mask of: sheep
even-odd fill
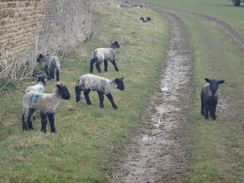
[[[56,80],[59,81],[60,77],[59,79],[60,69],[60,63],[58,57],[50,54],[51,55],[46,55],[40,54],[38,58],[37,57],[37,62],[45,62],[45,71],[47,75],[52,77],[54,80],[54,72],[56,72]]]
[[[205,81],[208,83],[204,85],[201,91],[201,115],[205,117],[205,119],[209,119],[209,111],[210,113],[210,118],[211,116],[213,120],[216,120],[216,108],[218,101],[218,85],[223,83],[226,81],[222,80],[213,80],[206,78],[205,77]]]
[[[104,93],[110,101],[112,105],[112,107],[116,109],[118,108],[114,102],[111,92],[116,89],[124,90],[124,86],[123,79],[125,78],[117,78],[112,80],[102,77],[91,74],[86,74],[82,76],[81,76],[78,81],[78,85],[75,87],[76,101],[76,102],[80,101],[80,95],[82,91],[84,91],[84,95],[87,103],[88,105],[92,105],[92,104],[89,98],[89,94],[91,90],[97,91],[100,101],[100,107],[103,108],[104,108],[104,103],[103,105],[104,97]]]
[[[139,17],[141,18],[137,21],[141,22],[145,22],[143,23],[151,21],[151,18],[150,17],[146,17],[146,21],[143,17]]]
[[[119,43],[116,41],[111,41],[111,43],[110,48],[97,48],[97,49],[93,51],[92,58],[90,61],[90,73],[94,72],[93,71],[93,65],[95,64],[96,67],[98,72],[101,73],[100,65],[103,61],[104,63],[104,71],[107,72],[108,65],[108,61],[110,61],[113,65],[115,70],[118,71],[120,71],[119,70],[116,63],[115,58],[115,53],[116,49],[119,49],[120,47]]]
[[[42,125],[41,130],[42,132],[46,133],[46,129],[47,119],[48,117],[51,129],[52,134],[53,133],[57,132],[56,131],[54,123],[55,119],[54,118],[54,113],[56,109],[59,104],[61,99],[69,100],[70,99],[70,95],[69,91],[66,86],[62,85],[63,84],[58,84],[56,89],[51,94],[45,93],[41,93],[34,91],[30,91],[25,94],[23,98],[23,103],[22,120],[23,130],[32,130],[34,129],[32,124],[33,118],[33,116],[36,110],[40,110],[41,122]]]
[[[35,74],[33,74],[33,78],[34,76],[37,80],[37,84],[36,85],[30,86],[26,89],[26,93],[30,91],[36,91],[40,93],[44,93],[44,87],[46,83],[46,81],[50,80],[52,78],[49,76],[41,75],[39,76]]]

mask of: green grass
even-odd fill
[[[73,182],[82,182],[86,183],[91,182],[104,182],[111,167],[115,162],[112,161],[115,156],[121,155],[121,149],[131,133],[134,130],[140,125],[140,113],[146,105],[148,101],[148,97],[151,93],[153,89],[155,79],[157,78],[161,63],[168,44],[168,23],[164,18],[152,11],[148,10],[116,9],[116,3],[111,2],[110,6],[98,1],[94,5],[94,15],[97,28],[89,38],[83,43],[77,46],[73,52],[64,52],[61,62],[61,82],[67,86],[71,94],[71,99],[68,101],[62,100],[55,113],[57,134],[51,134],[48,124],[46,134],[40,133],[40,118],[37,112],[34,124],[35,131],[23,132],[21,122],[22,100],[26,87],[35,83],[35,79],[30,79],[18,84],[12,92],[1,92],[0,133],[0,182],[11,183],[16,182],[20,183],[35,182],[41,183],[52,182]],[[74,89],[80,76],[89,72],[89,62],[91,58],[92,51],[98,47],[109,47],[111,39],[119,42],[121,46],[116,55],[117,62],[120,72],[115,72],[110,62],[108,72],[99,74],[94,69],[94,74],[113,79],[117,77],[124,77],[125,87],[124,91],[114,91],[113,95],[115,102],[118,106],[118,110],[113,109],[107,98],[105,98],[104,109],[99,108],[99,100],[96,92],[91,92],[90,97],[93,104],[92,106],[86,104],[83,95],[80,102],[76,104]],[[155,21],[147,24],[136,23],[134,20],[141,16],[144,12],[153,17]],[[51,92],[55,89],[56,81],[52,80],[47,83],[45,88],[45,92]],[[36,71],[37,73],[42,66],[38,65]]]

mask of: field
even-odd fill
[[[22,98],[27,86],[36,83],[34,79],[9,83],[0,94],[1,101],[0,106],[0,182],[39,182],[82,182],[86,183],[107,182],[112,175],[112,169],[118,165],[117,161],[121,156],[121,162],[126,154],[125,148],[136,130],[143,125],[142,116],[150,101],[150,97],[157,85],[161,71],[165,67],[164,62],[170,39],[170,27],[167,18],[159,12],[173,15],[182,21],[189,38],[189,45],[191,49],[192,65],[190,103],[188,110],[183,111],[188,121],[182,130],[183,137],[187,138],[189,153],[189,168],[183,182],[243,182],[244,164],[243,110],[244,87],[243,78],[244,62],[243,58],[244,50],[238,43],[228,38],[225,31],[231,29],[231,33],[240,35],[240,41],[243,45],[244,30],[243,5],[234,8],[230,2],[218,0],[213,2],[209,0],[205,1],[167,0],[162,1],[150,0],[150,3],[160,4],[160,6],[154,6],[143,4],[146,8],[116,8],[120,1],[112,1],[108,3],[101,1],[94,1],[93,8],[95,29],[90,37],[70,52],[63,51],[61,59],[61,82],[68,87],[72,98],[68,101],[62,100],[55,113],[57,133],[51,134],[48,127],[46,135],[40,132],[40,118],[37,112],[34,124],[35,130],[23,132],[21,122]],[[115,90],[112,94],[119,109],[114,110],[106,97],[105,100],[105,108],[101,110],[96,92],[90,94],[93,105],[87,105],[83,96],[80,102],[76,104],[74,89],[80,76],[89,72],[89,63],[92,52],[95,48],[109,46],[111,39],[119,42],[121,46],[116,55],[119,72],[115,72],[110,62],[108,72],[99,74],[94,69],[94,74],[113,79],[119,77],[124,77],[125,91]],[[202,119],[200,115],[200,90],[206,77],[226,80],[219,88],[220,99],[217,113],[218,117],[216,121]],[[55,89],[56,81],[52,80],[47,83],[45,90],[50,93]],[[135,21],[142,16],[152,16],[152,21],[144,24]],[[43,65],[37,65],[36,72],[43,73]],[[217,25],[222,25],[222,29]]]

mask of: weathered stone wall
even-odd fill
[[[13,75],[21,69],[23,70],[23,65],[30,67],[29,70],[34,67],[36,58],[41,53],[56,53],[60,50],[66,50],[73,47],[75,43],[83,41],[91,32],[92,21],[91,4],[91,0],[0,0],[0,68],[1,76]]]

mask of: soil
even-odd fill
[[[184,131],[184,126],[187,122],[187,118],[183,112],[189,107],[191,91],[191,73],[192,67],[191,52],[186,31],[183,24],[178,18],[171,14],[165,13],[160,12],[169,20],[171,29],[170,44],[162,71],[159,83],[159,88],[156,89],[151,98],[149,105],[142,116],[143,124],[142,126],[133,137],[130,144],[126,148],[125,152],[126,156],[120,160],[119,165],[114,169],[108,183],[156,183],[158,182],[171,183],[183,182],[189,168],[189,159],[190,153],[187,146],[190,143]],[[244,50],[244,42],[240,37],[230,26],[223,22],[213,18],[197,14],[192,14],[204,19],[210,21],[221,29],[234,44],[242,51]],[[181,13],[190,13],[182,11]]]

